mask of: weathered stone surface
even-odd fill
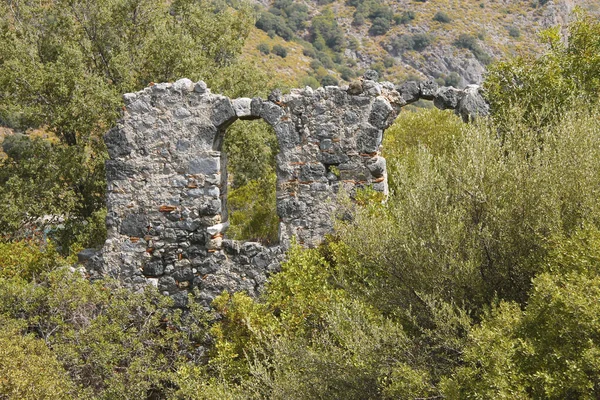
[[[422,99],[429,100],[434,100],[435,97],[439,88],[437,83],[433,80],[426,80],[428,81],[421,82],[420,85],[420,96]]]
[[[400,94],[404,100],[408,104],[413,103],[419,100],[421,91],[420,87],[418,82],[412,81],[408,81],[396,87],[396,89]]]
[[[475,118],[489,115],[489,106],[481,94],[479,86],[475,85],[469,85],[464,90],[464,94],[460,100],[456,109],[456,113],[461,116],[464,122],[468,122],[477,119]]]
[[[463,91],[451,88],[438,88],[435,82],[408,82],[397,88],[389,82],[379,83],[376,71],[367,71],[364,77],[348,88],[293,89],[289,95],[274,91],[267,101],[259,98],[232,99],[212,93],[205,83],[182,79],[173,84],[161,83],[124,97],[126,106],[121,121],[104,136],[111,157],[106,163],[107,181],[107,218],[108,238],[100,255],[91,257],[86,266],[93,278],[108,273],[135,290],[149,283],[173,298],[178,307],[185,307],[189,290],[198,289],[200,302],[207,306],[222,290],[243,291],[256,296],[269,275],[278,270],[285,251],[294,239],[304,246],[317,246],[333,228],[332,216],[336,214],[338,197],[343,191],[352,195],[358,188],[369,186],[387,195],[386,163],[380,152],[384,130],[391,124],[402,106],[420,99],[432,99],[443,108],[451,108],[468,120],[487,113],[487,106],[477,87],[469,87]],[[279,153],[276,158],[277,188],[277,213],[280,219],[279,244],[270,248],[254,242],[239,242],[225,238],[228,223],[226,210],[227,192],[226,160],[221,148],[226,128],[238,118],[247,119],[262,118],[273,127],[279,143]]]
[[[453,87],[445,87],[438,90],[433,101],[436,107],[443,110],[448,109],[456,109],[462,96],[464,95],[464,92],[460,90]]]

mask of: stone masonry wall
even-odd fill
[[[174,298],[178,306],[185,306],[189,289],[199,288],[201,302],[207,305],[223,290],[243,290],[255,296],[270,273],[276,271],[293,237],[302,245],[316,246],[332,229],[338,194],[353,193],[357,188],[367,186],[387,194],[386,163],[380,153],[384,130],[392,123],[402,106],[422,98],[433,100],[437,107],[454,109],[466,120],[476,115],[487,113],[487,107],[475,86],[466,89],[438,88],[434,82],[417,83],[410,82],[398,87],[388,82],[378,83],[376,73],[369,71],[364,78],[346,87],[309,88],[292,90],[290,94],[272,93],[267,100],[245,98],[231,99],[211,92],[203,82],[194,83],[187,79],[154,85],[136,93],[126,94],[122,120],[104,136],[110,157],[106,164],[108,213],[107,218],[108,238],[91,274],[115,276],[135,290],[150,283]],[[227,127],[237,119],[254,119],[261,118],[274,128],[279,144],[279,153],[276,160],[277,184],[277,213],[280,218],[279,245],[268,248],[258,243],[233,241],[223,237],[228,225],[226,212],[227,182],[226,157],[221,148]]]

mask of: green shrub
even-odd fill
[[[9,362],[7,366],[11,371],[1,376],[9,376],[8,388],[17,383],[35,378],[42,385],[20,389],[36,393],[29,398],[43,398],[44,391],[55,390],[57,396],[67,398],[64,393],[72,387],[59,365],[64,369],[79,392],[77,398],[145,398],[149,396],[167,397],[174,391],[175,373],[178,366],[201,361],[202,353],[197,347],[206,342],[207,320],[206,313],[192,302],[190,311],[184,315],[181,310],[173,309],[171,299],[158,293],[157,289],[149,288],[139,293],[120,288],[112,282],[97,282],[93,284],[83,278],[78,272],[72,273],[66,269],[58,269],[46,274],[41,274],[33,283],[17,279],[0,279],[0,316],[18,321],[19,329],[31,335],[20,338],[10,333],[9,353],[19,347],[27,354],[15,355],[15,365]],[[6,365],[5,352],[0,351],[0,370]],[[31,376],[41,368],[45,362],[47,370],[39,376]],[[6,344],[6,328],[1,328],[0,340]],[[44,349],[46,345],[53,355]],[[58,379],[53,385],[51,379]],[[2,378],[0,388],[5,383]]]
[[[287,55],[287,50],[284,46],[277,44],[275,45],[274,45],[272,50],[274,54],[275,54],[283,58],[285,58]]]
[[[459,368],[452,378],[446,379],[443,385],[445,393],[449,399],[470,398],[536,398],[553,399],[576,398],[595,398],[600,394],[596,383],[600,378],[600,366],[598,362],[600,351],[600,325],[595,317],[600,311],[597,300],[600,293],[600,282],[597,263],[599,255],[600,234],[597,228],[588,228],[579,231],[565,241],[556,241],[548,258],[552,271],[540,274],[534,279],[529,301],[523,311],[515,304],[502,302],[486,315],[480,326],[472,330],[464,357],[465,365]]]
[[[41,339],[37,338],[30,334],[24,334],[23,324],[15,320],[0,316],[0,377],[0,397],[7,399],[71,399],[76,398],[76,387],[54,354]]]
[[[600,35],[600,22],[579,12],[568,28],[568,40],[562,37],[560,31],[556,29],[546,30],[542,39],[550,44],[549,48],[541,57],[518,57],[491,66],[484,85],[487,91],[493,116],[500,125],[513,123],[510,119],[518,116],[510,110],[519,107],[522,112],[518,117],[521,122],[533,126],[542,127],[560,120],[564,111],[573,107],[586,108],[597,104],[600,82],[597,78],[600,67],[600,43],[597,39]]]
[[[261,42],[257,47],[257,48],[261,54],[266,55],[268,55],[270,52],[270,47],[267,43]]]
[[[521,34],[520,35],[520,31],[517,27],[513,26],[510,26],[508,29],[509,36],[513,37],[514,38],[519,38]]]
[[[329,86],[334,86],[338,85],[338,80],[332,76],[331,75],[327,75],[323,77],[322,77],[320,82],[322,87]]]
[[[491,62],[491,58],[481,47],[477,41],[477,37],[472,35],[463,33],[459,35],[458,39],[454,41],[454,45],[459,48],[464,48],[470,50],[473,54],[479,61],[485,65],[489,64]]]
[[[391,25],[390,20],[385,18],[379,17],[378,17],[374,19],[372,24],[369,30],[369,34],[376,36],[383,35],[388,32],[391,27]]]
[[[266,244],[271,244],[276,243],[278,239],[279,219],[276,212],[275,189],[276,175],[272,173],[263,178],[250,181],[238,188],[230,190],[228,197],[228,208],[230,227],[228,233],[233,239],[244,240],[259,241]]]
[[[448,23],[452,21],[452,20],[448,15],[448,14],[442,11],[439,11],[434,15],[433,20],[435,21],[443,23]]]

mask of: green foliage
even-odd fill
[[[267,43],[261,42],[257,47],[257,48],[263,55],[267,55],[270,53],[271,49],[269,45]]]
[[[519,57],[491,66],[485,84],[493,115],[500,125],[512,123],[509,118],[519,118],[520,122],[533,126],[543,127],[560,119],[564,110],[574,107],[585,108],[597,104],[600,85],[600,23],[591,17],[579,12],[568,28],[568,40],[562,38],[558,29],[552,29],[544,32],[542,38],[550,47],[541,57]],[[516,108],[522,110],[519,116],[511,110]]]
[[[20,279],[0,279],[0,315],[20,325],[21,332],[28,332],[40,341],[31,342],[32,336],[14,337],[14,345],[31,347],[38,343],[45,343],[52,351],[52,357],[36,349],[49,365],[48,373],[37,377],[42,385],[49,386],[47,379],[54,376],[66,385],[56,393],[60,395],[71,388],[53,358],[57,359],[77,387],[77,398],[119,398],[130,399],[151,396],[163,397],[173,392],[173,384],[176,380],[175,371],[178,366],[197,362],[202,358],[196,347],[205,341],[207,319],[205,313],[192,304],[192,309],[184,316],[181,311],[173,309],[170,299],[149,288],[141,293],[119,288],[109,281],[92,284],[77,274],[63,268],[37,277],[36,281],[30,283]],[[18,370],[14,375],[8,374],[8,388],[19,385],[29,372],[25,369],[21,378]],[[27,389],[39,393],[31,397],[42,396],[46,387]],[[35,371],[41,361],[33,357],[30,368]]]
[[[400,54],[405,51],[410,50],[422,51],[423,50],[430,45],[432,40],[431,36],[427,34],[418,33],[416,34],[405,34],[397,35],[390,40],[390,44],[392,51],[396,54]]]
[[[510,26],[508,29],[509,36],[513,37],[514,38],[519,38],[520,36],[520,30],[515,26]]]
[[[52,352],[43,341],[33,335],[24,333],[23,325],[16,321],[0,316],[0,397],[7,399],[69,399],[74,398],[75,386]]]
[[[554,268],[552,273],[542,273],[535,278],[528,303],[523,312],[516,304],[503,302],[486,315],[480,326],[471,332],[469,344],[465,351],[465,365],[459,368],[455,377],[446,380],[444,384],[448,398],[524,398],[554,399],[575,398],[597,398],[599,394],[597,383],[600,379],[600,366],[598,362],[600,351],[600,326],[596,317],[599,311],[597,299],[600,294],[600,281],[596,268],[591,270],[587,267],[596,263],[600,238],[597,228],[588,228],[579,231],[572,237],[553,248],[548,261]],[[583,248],[591,251],[582,253]]]
[[[89,141],[87,145],[81,144],[70,146],[59,144],[51,144],[41,139],[29,139],[24,135],[17,143],[9,141],[6,147],[9,157],[0,161],[0,235],[9,238],[18,238],[42,233],[52,229],[51,235],[57,238],[63,252],[68,253],[71,246],[78,242],[83,246],[96,246],[104,242],[105,226],[100,220],[103,214],[105,182],[104,171],[105,150],[96,141]]]
[[[452,20],[448,15],[448,14],[442,11],[439,11],[434,15],[433,20],[435,21],[443,23],[448,23],[452,21]]]
[[[372,24],[369,30],[369,34],[376,36],[383,35],[388,32],[391,27],[391,24],[389,19],[388,19],[380,17],[374,19]]]
[[[244,186],[230,190],[228,197],[228,209],[230,226],[228,233],[232,238],[240,240],[246,240],[259,241],[266,244],[271,244],[276,243],[278,239],[279,219],[276,212],[276,202],[275,195],[276,175],[272,173],[262,179],[258,179],[247,182]]]
[[[321,78],[320,82],[322,87],[329,86],[334,86],[338,85],[338,80],[332,76],[330,75],[326,75]]]
[[[274,45],[272,50],[274,54],[284,58],[287,56],[287,49],[283,46],[279,44],[275,44],[277,45]]]
[[[388,128],[386,143],[390,188],[394,194],[385,205],[359,211],[355,221],[339,225],[338,236],[348,247],[348,257],[340,266],[353,282],[361,282],[354,289],[382,308],[401,309],[421,307],[418,293],[440,293],[445,301],[464,301],[470,309],[477,310],[489,303],[494,296],[524,302],[533,276],[543,270],[541,261],[546,255],[546,240],[557,234],[569,235],[584,221],[598,221],[599,210],[594,199],[594,189],[600,182],[597,165],[600,149],[596,143],[600,130],[597,120],[598,111],[583,116],[575,111],[563,116],[562,123],[543,135],[544,149],[539,148],[539,131],[516,125],[506,139],[499,138],[495,126],[462,126],[454,116],[442,125],[443,118],[429,114],[419,118],[406,115],[419,134]],[[427,134],[427,123],[436,128]],[[577,154],[578,163],[573,163],[573,154]]]
[[[491,61],[491,57],[482,49],[477,40],[478,38],[472,35],[463,33],[453,42],[454,46],[470,50],[474,54],[475,58],[485,65],[489,64]]]
[[[338,24],[331,9],[327,8],[312,19],[311,34],[311,39],[319,51],[324,49],[317,47],[316,43],[319,38],[331,49],[338,52],[341,51],[345,41],[344,38],[344,34],[341,28]]]
[[[250,11],[242,7],[237,11],[218,2],[181,0],[170,3],[147,0],[131,2],[123,0],[104,0],[91,3],[78,1],[70,2],[60,0],[44,4],[21,1],[0,4],[0,34],[2,38],[0,48],[1,115],[16,121],[20,128],[45,126],[69,144],[102,132],[115,121],[121,93],[137,90],[151,82],[170,81],[185,76],[194,79],[204,78],[211,85],[216,70],[232,63],[241,50],[244,38],[252,23]]]
[[[8,279],[17,277],[27,280],[33,280],[37,276],[55,269],[62,263],[52,243],[42,244],[32,240],[24,240],[24,241],[5,243],[0,243],[0,259],[2,262],[0,265],[0,279]]]
[[[408,11],[404,11],[400,14],[398,14],[394,15],[394,20],[396,24],[404,24],[404,25],[408,24],[413,20],[415,19],[416,15],[415,11],[410,10]]]

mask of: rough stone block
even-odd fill
[[[438,90],[438,85],[435,81],[430,79],[430,80],[425,81],[420,83],[420,97],[427,100],[433,100]]]
[[[210,120],[214,126],[221,129],[225,128],[229,125],[234,122],[237,117],[231,101],[229,98],[219,96],[216,99],[211,109],[211,113]]]
[[[372,105],[370,114],[368,120],[370,124],[377,128],[386,128],[390,125],[391,121],[391,116],[393,115],[394,111],[392,107],[388,101],[384,97],[378,96],[375,100]]]
[[[439,89],[433,101],[435,106],[440,109],[456,109],[462,96],[464,95],[464,92],[458,89],[451,87],[444,87]]]
[[[252,109],[251,107],[252,99],[248,98],[239,98],[232,101],[233,106],[236,116],[241,119],[252,117]]]
[[[217,157],[207,155],[205,156],[199,156],[189,161],[187,172],[189,174],[201,174],[205,175],[218,174],[220,171],[220,159]]]
[[[414,81],[408,81],[396,87],[396,89],[407,104],[409,104],[418,101],[420,97],[421,90],[418,82]]]

